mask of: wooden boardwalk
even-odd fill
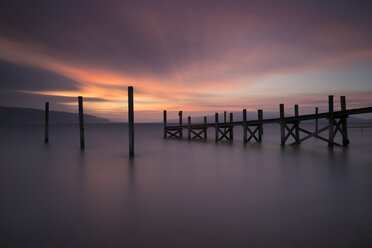
[[[243,142],[246,143],[252,140],[258,142],[262,142],[263,128],[264,124],[276,123],[280,125],[281,139],[281,145],[285,145],[292,137],[291,145],[297,145],[310,138],[316,138],[328,143],[328,147],[339,146],[347,146],[350,142],[348,136],[347,118],[351,115],[372,113],[372,107],[359,108],[355,109],[346,109],[346,100],[345,96],[340,96],[341,107],[341,111],[334,111],[333,100],[333,95],[328,97],[329,112],[318,113],[318,108],[316,108],[315,114],[299,115],[298,105],[294,105],[294,116],[285,117],[284,110],[284,104],[279,104],[280,118],[263,119],[263,110],[258,110],[257,120],[247,120],[246,109],[243,109],[243,121],[233,121],[233,114],[231,114],[228,122],[226,112],[224,112],[224,122],[219,122],[219,114],[215,113],[215,123],[207,123],[207,118],[204,116],[204,123],[198,124],[192,124],[190,115],[187,124],[183,124],[182,119],[182,111],[179,112],[179,124],[167,126],[167,113],[164,109],[164,138],[183,138],[183,130],[187,131],[189,140],[196,139],[206,140],[208,128],[215,128],[215,141],[227,140],[232,141],[234,138],[233,131],[235,126],[243,126]],[[315,130],[307,130],[300,126],[301,121],[307,121],[310,120],[315,120]],[[319,128],[318,119],[328,119],[328,125]],[[342,135],[342,144],[338,144],[334,140],[337,134]],[[328,131],[328,137],[319,136],[320,134]]]

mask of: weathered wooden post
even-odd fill
[[[333,113],[334,109],[333,100],[333,95],[329,95],[328,98],[329,110],[329,114],[328,118],[329,122],[329,132],[328,147],[333,147],[334,143],[334,120]]]
[[[188,116],[188,140],[191,140],[191,118],[192,117]]]
[[[284,145],[285,143],[285,122],[284,117],[285,119],[284,112],[284,104],[280,104],[280,125],[281,141],[281,145]]]
[[[218,142],[219,137],[219,133],[218,135],[219,131],[218,117],[218,113],[215,113],[215,142]]]
[[[315,131],[318,132],[318,107],[316,107],[315,110],[316,117],[315,118]]]
[[[49,102],[45,102],[45,144],[48,144],[49,140],[49,134],[48,136],[49,132]]]
[[[349,141],[348,136],[347,117],[346,115],[342,115],[341,119],[341,123],[343,132],[343,146],[348,146],[350,142]],[[346,100],[345,96],[341,96],[340,98],[341,104],[341,111],[346,111]]]
[[[207,128],[208,130],[207,122],[207,118],[208,117],[204,116],[204,140],[207,140]]]
[[[243,141],[245,145],[247,142],[247,113],[246,109],[243,109]]]
[[[299,143],[300,138],[299,129],[299,122],[300,121],[296,120],[294,126],[295,124],[295,138],[296,136],[295,141],[297,143]],[[298,105],[294,105],[294,110],[296,118],[297,117],[299,116],[299,109]]]
[[[85,147],[84,128],[84,122],[83,105],[83,98],[82,96],[78,96],[78,100],[79,116],[80,135],[80,145],[81,149],[84,149]]]
[[[164,139],[168,138],[167,137],[167,112],[165,109],[163,112],[163,123],[164,135]]]
[[[234,129],[233,122],[233,113],[230,113],[230,126],[231,124],[229,135],[230,133],[230,139],[232,142],[233,138],[233,127]]]
[[[226,124],[227,120],[227,113],[228,112],[224,111],[224,124]],[[225,134],[226,132],[226,127],[223,128],[224,132]]]
[[[263,112],[262,110],[258,110],[258,116],[259,124],[259,128],[258,141],[260,142],[262,141],[263,129]]]
[[[179,116],[179,121],[180,135],[181,140],[183,136],[182,119],[182,116],[183,112],[181,111],[180,110],[178,114]]]
[[[128,86],[128,120],[129,138],[129,155],[132,159],[134,156],[134,113],[133,94],[133,88],[132,86]]]

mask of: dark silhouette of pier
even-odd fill
[[[204,123],[198,124],[192,124],[190,115],[187,124],[182,124],[182,111],[179,112],[179,125],[167,125],[167,110],[163,111],[164,135],[164,139],[172,137],[182,139],[184,129],[188,132],[188,140],[201,139],[206,141],[208,128],[215,128],[215,141],[218,142],[222,140],[232,141],[234,138],[233,131],[235,126],[243,126],[243,141],[245,144],[253,140],[257,142],[262,142],[263,128],[264,124],[276,123],[280,125],[281,146],[289,142],[289,138],[292,137],[291,145],[297,145],[311,138],[316,138],[328,143],[328,147],[339,146],[347,146],[351,143],[348,137],[348,126],[347,120],[348,116],[368,113],[372,113],[372,107],[359,108],[353,109],[346,109],[346,100],[345,96],[340,96],[341,107],[341,111],[334,111],[333,94],[328,97],[328,112],[319,113],[317,108],[315,108],[315,114],[299,115],[299,109],[298,105],[294,105],[294,116],[285,117],[284,108],[284,104],[279,104],[280,118],[273,118],[263,119],[263,110],[258,110],[257,120],[247,120],[247,113],[245,108],[242,112],[243,116],[243,121],[233,121],[233,114],[230,112],[230,119],[228,122],[224,111],[224,122],[219,122],[219,114],[215,113],[215,123],[207,123],[207,118],[204,116]],[[315,120],[315,130],[308,130],[300,126],[301,121]],[[320,129],[318,119],[328,119],[328,124]],[[342,135],[342,145],[334,141],[337,134]],[[328,131],[328,137],[319,136],[320,134]]]

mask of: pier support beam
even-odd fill
[[[259,126],[259,136],[258,138],[260,143],[262,141],[263,129],[263,110],[258,110],[258,114]]]
[[[133,88],[134,87],[130,86],[128,88],[128,120],[129,138],[129,155],[132,159],[134,156],[134,113],[133,94]]]
[[[49,102],[45,102],[45,138],[44,140],[45,144],[48,144],[49,140]]]
[[[234,128],[233,123],[233,113],[230,113],[230,123],[231,125],[229,135],[231,142],[233,139],[233,126]]]
[[[243,109],[243,141],[245,145],[247,142],[247,113],[246,109]]]
[[[300,143],[299,123],[300,122],[296,120],[294,124],[295,126],[295,141],[296,143]],[[294,105],[294,110],[296,118],[297,117],[299,116],[299,109],[298,105]]]
[[[165,109],[163,112],[163,123],[164,139],[168,138],[167,137],[167,112]]]
[[[83,105],[83,98],[82,96],[78,96],[78,102],[79,114],[79,118],[80,136],[80,146],[82,150],[85,148],[85,144],[84,129],[84,122]]]
[[[218,118],[219,120],[218,116],[218,113],[215,113],[215,142],[218,142],[219,140],[219,127]]]
[[[318,125],[318,107],[316,107],[315,110],[315,115],[316,113],[315,120],[315,132],[318,132],[318,128],[319,130]]]
[[[188,116],[188,140],[191,140],[191,118],[192,117]]]
[[[207,128],[208,130],[207,122],[207,118],[208,117],[204,116],[204,140],[207,140]]]
[[[328,143],[328,147],[332,148],[334,144],[334,118],[333,114],[334,110],[333,95],[329,95],[328,97],[329,113],[328,119],[329,125],[329,134]]]
[[[285,118],[284,113],[284,104],[280,104],[280,125],[281,141],[281,145],[284,145],[285,143],[285,121],[284,116]]]
[[[183,112],[181,111],[180,110],[178,114],[179,116],[179,122],[180,132],[180,136],[179,136],[182,140],[183,135],[182,120],[182,116]]]
[[[344,147],[348,146],[350,142],[348,138],[348,129],[347,120],[348,116],[347,115],[343,115],[341,118],[341,124],[343,135],[342,133],[343,139],[343,145]],[[345,96],[341,96],[340,98],[341,106],[341,111],[346,111],[346,100]]]

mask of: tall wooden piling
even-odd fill
[[[191,118],[192,117],[188,116],[188,140],[191,140]]]
[[[133,93],[133,88],[132,86],[128,86],[128,121],[129,139],[129,155],[132,159],[134,156],[134,112]]]
[[[349,144],[348,133],[347,116],[343,115],[341,118],[341,122],[343,134],[343,146],[348,146]],[[341,96],[340,98],[341,106],[341,111],[346,111],[346,100],[345,96]]]
[[[315,131],[318,132],[318,128],[319,130],[318,125],[318,107],[316,107],[315,110],[315,115],[316,113],[315,120]]]
[[[234,128],[233,123],[233,113],[230,113],[230,121],[231,127],[229,128],[231,128],[229,133],[230,135],[230,141],[234,140],[233,139],[233,126]]]
[[[299,128],[299,121],[296,121],[294,125],[295,125],[295,140],[298,144],[300,139]],[[297,117],[299,116],[299,109],[298,105],[294,105],[294,110],[296,118]]]
[[[183,112],[181,111],[180,110],[178,114],[179,116],[179,121],[180,133],[180,137],[182,140],[183,135],[182,120],[183,117],[182,116]]]
[[[334,143],[334,119],[333,114],[334,110],[333,99],[333,95],[329,95],[328,97],[329,113],[328,119],[329,123],[329,132],[328,147],[333,147]]]
[[[280,125],[281,141],[281,145],[284,145],[285,143],[285,121],[284,116],[285,118],[284,113],[284,104],[280,104]]]
[[[263,129],[263,112],[262,110],[258,110],[258,116],[259,124],[259,128],[258,141],[260,142],[262,141]]]
[[[204,140],[208,139],[207,138],[207,128],[208,130],[207,122],[207,118],[208,117],[204,116]]]
[[[218,142],[219,138],[219,134],[218,136],[219,130],[218,117],[218,113],[215,113],[215,142]]]
[[[167,112],[165,109],[163,112],[163,125],[164,135],[164,139],[168,138],[167,137]]]
[[[245,145],[247,142],[247,113],[246,109],[243,109],[243,141]]]
[[[79,116],[80,135],[80,145],[81,149],[84,149],[85,147],[84,127],[84,122],[83,105],[83,98],[82,96],[78,96],[78,100]]]
[[[49,139],[49,102],[45,102],[45,141],[44,139],[46,145],[47,143],[48,145]]]

